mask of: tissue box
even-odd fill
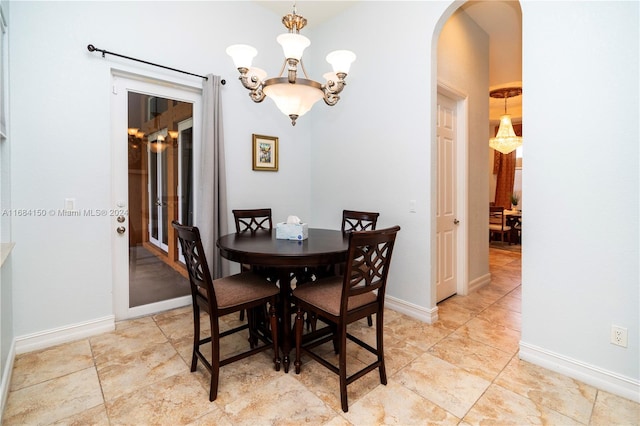
[[[303,240],[308,238],[308,224],[304,223],[296,224],[290,224],[282,222],[276,224],[276,239],[297,240]]]

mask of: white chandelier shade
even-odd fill
[[[265,95],[274,101],[280,111],[289,116],[295,115],[299,117],[307,113],[313,106],[318,101],[324,97],[319,84],[310,80],[303,82],[296,82],[302,84],[289,84],[288,79],[283,77],[270,79],[264,88]]]
[[[338,50],[330,53],[326,56],[327,62],[331,64],[333,68],[334,73],[343,73],[348,74],[351,64],[356,60],[356,56],[353,52],[346,50]]]
[[[303,35],[290,33],[283,33],[285,34],[280,34],[277,38],[278,43],[282,46],[284,55],[287,59],[291,58],[299,61],[302,57],[304,51],[311,43],[309,39]]]
[[[308,112],[316,102],[322,99],[328,106],[334,106],[340,99],[339,95],[346,84],[345,79],[350,69],[351,64],[356,58],[355,54],[347,50],[339,50],[329,53],[326,58],[333,68],[333,72],[324,74],[325,83],[320,83],[310,79],[307,75],[302,62],[302,56],[305,50],[311,43],[308,38],[298,33],[306,24],[306,18],[296,14],[295,5],[292,13],[284,16],[282,21],[289,32],[277,36],[277,42],[282,46],[285,59],[279,76],[274,78],[267,78],[267,73],[259,68],[252,67],[253,58],[257,55],[257,50],[249,45],[239,44],[229,46],[225,52],[232,57],[234,63],[240,74],[239,78],[245,88],[249,90],[249,95],[254,102],[259,103],[266,97],[273,99],[280,111],[289,116],[294,127],[298,118]],[[305,78],[297,77],[298,63],[302,69]]]
[[[238,44],[230,46],[226,49],[226,53],[231,56],[233,61],[236,68],[250,68],[254,57],[258,54],[257,50],[251,46],[243,44]]]

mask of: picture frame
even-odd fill
[[[278,171],[278,159],[279,155],[278,142],[278,137],[268,136],[256,134],[252,134],[252,169],[255,171]]]

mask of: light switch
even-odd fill
[[[417,205],[417,204],[416,200],[410,200],[409,203],[409,212],[414,213],[416,213]]]
[[[67,211],[74,211],[75,209],[75,198],[65,198],[64,205],[64,209]]]

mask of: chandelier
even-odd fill
[[[511,88],[503,88],[494,90],[490,92],[490,97],[495,98],[504,98],[505,102],[505,113],[501,116],[499,128],[495,138],[490,138],[489,143],[490,147],[504,154],[507,154],[522,146],[523,139],[515,134],[511,120],[511,116],[507,112],[507,98],[517,96],[522,94],[522,88],[516,87]]]
[[[351,64],[357,58],[353,52],[345,50],[339,50],[329,53],[325,59],[333,66],[333,72],[324,74],[325,84],[309,79],[301,59],[304,49],[310,45],[310,40],[298,32],[306,25],[307,21],[303,16],[296,14],[296,7],[294,3],[292,13],[286,15],[282,18],[282,22],[289,32],[278,35],[277,41],[283,48],[285,59],[278,77],[267,78],[267,74],[264,70],[251,66],[252,60],[257,54],[257,50],[249,45],[238,44],[230,46],[226,49],[226,53],[231,56],[240,74],[239,78],[245,88],[249,90],[249,97],[258,104],[268,97],[272,99],[281,112],[290,117],[293,127],[298,118],[310,110],[315,103],[321,99],[329,106],[333,106],[339,101],[341,93],[345,85],[345,80]],[[302,70],[304,78],[298,77],[298,64]],[[287,75],[283,76],[286,67]]]

